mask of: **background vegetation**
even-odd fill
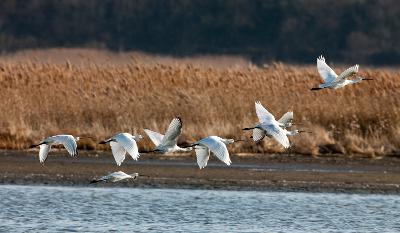
[[[308,90],[321,82],[315,66],[298,66],[273,63],[255,66],[243,59],[226,57],[181,59],[148,56],[135,53],[125,54],[115,54],[90,50],[51,50],[30,52],[0,57],[0,148],[24,148],[48,135],[64,133],[97,137],[98,141],[122,131],[144,134],[143,128],[164,132],[173,116],[181,116],[184,122],[183,134],[179,143],[191,143],[204,136],[215,135],[231,138],[249,138],[249,134],[242,131],[243,127],[253,125],[257,120],[253,103],[258,99],[277,117],[290,110],[294,110],[295,122],[304,124],[299,127],[312,131],[312,134],[303,134],[290,138],[293,147],[290,152],[316,155],[328,153],[361,154],[370,156],[397,155],[400,147],[400,94],[399,70],[387,68],[361,68],[359,75],[375,79],[340,89],[315,92]],[[286,152],[273,140],[265,140],[261,143],[240,143],[230,146],[231,152]],[[142,149],[151,149],[151,142],[147,139],[139,143]],[[82,141],[89,148],[100,148],[94,142]],[[346,67],[334,67],[339,72]],[[71,59],[62,61],[66,56]]]
[[[258,63],[268,60],[283,61],[294,63],[314,63],[315,57],[323,53],[332,61],[365,63],[379,65],[400,64],[400,4],[395,0],[376,1],[372,0],[284,0],[278,1],[270,0],[156,0],[3,0],[0,3],[0,50],[4,52],[24,48],[63,47],[81,47],[108,48],[116,51],[137,50],[149,52],[182,56],[197,54],[234,54],[243,55]]]

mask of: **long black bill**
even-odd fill
[[[241,130],[251,130],[256,129],[254,127],[250,127],[248,128],[244,128]]]
[[[299,133],[314,133],[310,131],[309,131],[299,130]]]
[[[245,139],[236,139],[238,140],[234,139],[234,142],[245,142],[249,141]]]
[[[99,142],[99,144],[106,144],[108,142],[106,141],[103,141]]]
[[[302,123],[292,123],[292,125],[305,125]]]
[[[314,87],[316,88],[312,88],[309,90],[314,91],[315,91],[323,89],[324,88]]]
[[[95,139],[97,138],[90,136],[80,136],[80,138],[79,136],[80,140],[85,139],[97,140]]]
[[[145,150],[138,152],[141,153],[151,153],[162,152],[160,150],[154,149],[156,150],[152,150],[146,151]]]
[[[92,180],[92,182],[91,180],[89,184],[97,183],[101,181],[102,180]]]
[[[34,144],[29,146],[29,148],[34,148],[43,144],[45,143],[40,143],[38,144]]]

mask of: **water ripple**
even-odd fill
[[[162,232],[396,232],[400,231],[398,220],[400,216],[400,196],[392,195],[372,195],[317,193],[255,192],[245,191],[184,190],[174,189],[105,188],[66,187],[21,186],[1,185],[0,190],[0,232]]]

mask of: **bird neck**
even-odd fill
[[[352,84],[361,82],[363,79],[362,77],[356,77],[355,79],[349,80]]]
[[[143,137],[142,135],[135,135],[137,136],[132,136],[132,138],[136,141],[138,141],[144,138]]]
[[[227,144],[231,144],[234,143],[234,139],[221,139],[221,140],[223,143],[229,145]]]
[[[288,131],[286,132],[287,136],[292,136],[297,134],[300,132],[298,130],[294,130],[292,131]]]
[[[188,147],[184,148],[177,146],[176,149],[178,151],[187,152],[192,150],[193,148],[192,147]]]

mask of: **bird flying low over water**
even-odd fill
[[[259,124],[258,124],[253,127],[245,128],[242,130],[253,130],[253,141],[257,142],[263,139],[267,135],[273,138],[281,144],[284,148],[288,148],[290,145],[289,140],[287,136],[289,131],[281,127],[285,124],[275,120],[275,117],[265,109],[259,101],[255,102],[256,113],[259,120]]]
[[[325,88],[336,89],[341,88],[349,84],[354,84],[362,81],[363,80],[373,80],[369,78],[357,77],[351,80],[347,79],[353,76],[357,73],[358,73],[359,66],[358,64],[351,67],[342,72],[339,76],[326,64],[325,59],[321,54],[321,56],[317,58],[317,68],[320,75],[324,82],[324,83],[320,84],[318,88],[313,88],[310,90],[320,90]]]
[[[119,172],[114,172],[102,177],[101,178],[92,180],[90,183],[105,182],[116,182],[127,179],[136,179],[139,175],[138,173],[134,173],[129,175],[121,171],[117,171]]]
[[[41,147],[40,148],[39,153],[39,160],[43,165],[46,160],[52,145],[57,145],[62,144],[68,152],[72,157],[76,157],[78,155],[77,148],[77,141],[80,140],[80,137],[75,137],[71,135],[54,135],[56,136],[51,136],[44,139],[38,144],[32,145],[28,148],[33,148],[37,146]]]
[[[182,127],[183,123],[181,118],[179,117],[175,117],[171,122],[165,134],[166,135],[163,135],[157,132],[152,131],[148,129],[144,129],[145,132],[149,137],[156,147],[155,148],[152,152],[170,153],[180,151],[189,151],[193,149],[191,148],[184,148],[177,146],[178,137],[179,137],[182,131]]]
[[[110,143],[113,155],[117,165],[120,166],[125,159],[125,156],[127,152],[136,161],[139,157],[138,147],[136,141],[138,141],[144,137],[140,136],[142,135],[134,136],[128,133],[119,133],[106,140],[100,142],[99,144],[103,144]]]
[[[197,159],[197,163],[200,169],[206,167],[209,159],[210,153],[210,151],[220,160],[229,166],[231,163],[230,157],[226,145],[234,143],[236,141],[242,141],[244,140],[224,139],[217,136],[209,136],[198,141],[189,146],[189,147],[193,147],[195,150]]]

